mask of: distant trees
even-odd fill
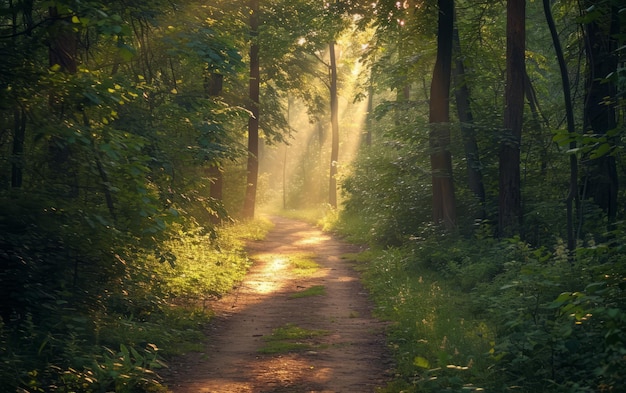
[[[417,205],[412,208],[407,200],[399,201],[366,187],[352,178],[346,179],[352,194],[347,205],[376,196],[381,209],[395,211],[406,209],[420,215],[400,233],[412,233],[417,222],[424,222],[421,187],[424,182],[425,156],[430,158],[432,220],[461,230],[476,218],[495,222],[495,231],[502,237],[519,236],[536,240],[552,228],[567,238],[570,249],[575,247],[575,240],[588,225],[594,206],[604,212],[611,223],[621,210],[614,204],[619,198],[618,146],[623,127],[619,118],[623,108],[619,95],[621,73],[618,63],[623,57],[624,30],[623,7],[614,1],[586,2],[577,21],[570,4],[551,4],[566,49],[562,57],[565,69],[553,59],[552,38],[541,7],[521,0],[507,1],[506,20],[493,4],[473,4],[459,0],[455,4],[461,11],[451,36],[446,11],[451,4],[431,1],[418,4],[410,1],[377,6],[368,22],[377,29],[367,56],[372,63],[374,83],[380,101],[375,113],[379,149],[387,143],[394,147],[381,156],[393,161],[400,177],[407,176],[395,186],[404,196],[411,195]],[[449,42],[453,42],[455,115],[446,117],[445,105],[451,94],[443,83],[448,72],[444,67]],[[570,89],[571,113],[566,113],[562,99],[556,100],[556,92]],[[390,232],[393,225],[379,218],[372,225],[386,225]],[[565,187],[558,181],[559,173],[568,173]],[[577,69],[574,58],[584,58],[586,65]],[[584,35],[575,34],[577,23],[582,23]],[[418,186],[410,191],[405,188],[409,182],[418,182]],[[527,19],[535,26],[545,26],[526,31]],[[558,189],[569,207],[559,203]],[[553,138],[559,145],[552,145],[551,129],[558,129]],[[553,73],[572,76],[563,81]],[[434,71],[431,78],[425,78],[431,65]],[[460,212],[455,221],[451,219],[454,210]],[[385,116],[393,112],[393,123]],[[577,163],[578,157],[582,160],[580,172]],[[525,112],[526,97],[530,110]],[[389,92],[396,89],[395,99]],[[436,31],[426,26],[439,26]],[[432,43],[437,38],[437,51]],[[539,206],[546,210],[537,214]],[[401,30],[401,42],[396,41]]]

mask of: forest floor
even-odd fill
[[[339,393],[360,393],[373,392],[390,378],[391,361],[385,344],[384,323],[371,316],[372,306],[353,266],[354,262],[344,258],[344,254],[358,252],[358,248],[340,241],[306,223],[279,217],[272,217],[275,226],[263,241],[250,242],[247,249],[253,264],[244,281],[228,295],[210,305],[217,315],[206,331],[208,338],[205,352],[191,353],[171,361],[164,380],[172,393]],[[291,263],[304,255],[319,265],[319,269],[299,269]],[[276,328],[296,334],[290,340],[276,335]],[[319,290],[321,285],[325,293],[309,296]]]

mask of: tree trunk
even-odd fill
[[[532,80],[526,71],[525,74],[525,95],[532,117],[532,124],[530,128],[540,130],[542,129],[542,117],[536,92],[532,84]],[[548,152],[552,143],[552,139],[548,144],[542,143],[541,137],[537,139],[541,145],[540,158],[539,157],[540,166],[540,175],[543,180],[547,174],[548,162]],[[544,118],[543,124],[549,126],[548,121]]]
[[[330,57],[330,89],[331,123],[331,151],[330,164],[329,187],[329,203],[331,207],[336,208],[337,206],[337,172],[339,145],[338,105],[337,82],[337,69],[335,51],[335,43],[331,41],[329,45]]]
[[[59,67],[59,71],[71,74],[76,74],[78,67],[77,59],[78,41],[77,33],[73,29],[71,18],[67,16],[60,16],[57,7],[49,7],[48,11],[51,22],[48,54],[50,67]],[[53,135],[48,144],[49,151],[51,155],[50,167],[57,173],[67,179],[68,193],[68,198],[75,198],[79,196],[78,177],[77,170],[70,161],[72,155],[71,148],[61,136]],[[66,107],[67,103],[53,93],[49,94],[49,103],[52,113],[59,115],[59,121],[70,108]]]
[[[454,0],[439,0],[438,36],[437,41],[437,56],[432,79],[430,94],[430,114],[429,118],[430,126],[429,141],[431,151],[430,155],[432,175],[433,217],[434,223],[443,223],[446,228],[451,229],[456,226],[456,207],[452,173],[452,160],[449,148],[450,142],[449,109],[449,97],[451,81],[452,45],[454,18]]]
[[[370,70],[370,78],[368,88],[367,106],[366,123],[365,145],[369,147],[372,145],[372,132],[374,120],[373,107],[373,98],[374,94],[373,77]]]
[[[453,32],[453,49],[456,53],[455,67],[453,70],[455,85],[454,91],[461,132],[463,140],[464,148],[466,159],[468,179],[468,186],[481,206],[477,213],[477,218],[481,219],[486,217],[484,206],[485,198],[485,192],[481,169],[480,157],[478,146],[476,139],[473,116],[470,104],[470,93],[469,88],[465,79],[465,71],[463,57],[461,51],[459,34],[457,26]]]
[[[209,190],[209,195],[213,204],[215,205],[215,213],[211,216],[210,221],[214,224],[218,224],[222,222],[223,202],[223,185],[224,183],[223,174],[220,161],[211,163],[207,173],[211,180],[211,184]],[[207,97],[215,97],[221,94],[223,86],[223,75],[214,72],[208,73],[205,76],[205,92]]]
[[[250,0],[250,33],[251,37],[250,58],[249,102],[249,107],[248,109],[251,113],[248,126],[248,149],[247,172],[247,179],[243,215],[244,218],[254,218],[258,177],[259,162],[258,160],[259,146],[259,101],[260,79],[259,48],[258,38],[259,18],[259,0]]]
[[[49,45],[49,62],[51,66],[59,65],[63,71],[72,74],[76,73],[77,69],[76,55],[77,51],[77,40],[76,33],[72,30],[71,21],[66,17],[60,16],[56,7],[49,7],[49,13],[50,17],[54,22],[52,30],[52,36]]]
[[[587,74],[584,119],[584,131],[599,135],[604,135],[609,131],[615,129],[617,125],[615,108],[616,88],[614,81],[606,79],[609,74],[617,71],[618,61],[617,49],[618,43],[615,37],[619,32],[619,17],[617,7],[600,5],[595,1],[585,1],[585,8],[595,6],[604,12],[599,16],[585,25],[585,45],[587,60]],[[588,175],[588,182],[590,191],[595,203],[605,211],[610,223],[616,218],[617,210],[618,178],[615,157],[611,155],[604,155],[589,162]]]
[[[395,77],[396,100],[395,115],[395,125],[400,126],[405,123],[406,113],[409,108],[409,104],[411,93],[411,88],[408,76],[407,58],[406,39],[406,29],[404,25],[399,26],[398,39],[398,63],[402,67],[399,71],[399,75]]]
[[[560,70],[566,114],[567,130],[572,135],[576,132],[569,77],[568,71],[557,31],[551,10],[550,0],[543,0],[544,11],[551,35]],[[568,239],[568,249],[570,253],[576,248],[576,238],[574,228],[574,215],[573,206],[575,201],[578,202],[578,163],[576,155],[572,153],[569,155],[570,161],[570,183],[569,192],[566,201],[567,233]],[[572,150],[576,148],[576,141],[571,141],[569,148]]]
[[[26,113],[23,107],[16,103],[13,112],[13,118],[14,122],[11,161],[11,188],[21,188],[23,184],[23,166],[25,163],[23,154],[25,141],[26,127]],[[12,28],[12,45],[17,49],[18,13],[11,0],[8,7],[12,10],[11,26]],[[32,4],[24,5],[23,16],[28,32],[32,27]]]
[[[24,156],[23,154],[24,150],[26,123],[26,114],[24,110],[20,108],[16,108],[14,111],[14,131],[12,148],[11,167],[11,188],[21,188],[23,183],[23,174]]]
[[[525,65],[525,0],[507,0],[507,40],[506,59],[507,65],[506,76],[504,122],[504,134],[500,143],[499,160],[499,233],[501,237],[508,237],[520,233],[522,220],[520,174],[520,152],[524,105]]]

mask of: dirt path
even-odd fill
[[[383,324],[371,317],[367,296],[348,260],[340,259],[343,254],[356,251],[353,247],[338,241],[305,223],[284,218],[272,217],[275,227],[264,240],[250,244],[248,250],[254,264],[242,285],[231,294],[213,304],[218,316],[210,327],[208,345],[204,354],[192,354],[171,365],[172,370],[166,381],[172,393],[328,393],[332,392],[355,393],[373,392],[376,387],[383,386],[389,364],[384,342]],[[320,335],[300,341],[311,346],[305,350],[267,354],[259,352],[274,329],[289,325],[305,329],[325,331]],[[309,254],[322,267],[310,276],[295,275],[289,259],[304,253]],[[325,295],[294,298],[294,294],[321,285],[325,287]]]

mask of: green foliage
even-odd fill
[[[238,86],[237,75],[243,68],[236,34],[216,22],[217,9],[190,2],[178,8],[176,17],[193,15],[174,25],[170,4],[160,1],[125,4],[96,2],[51,2],[34,1],[0,4],[0,129],[0,258],[3,268],[0,274],[0,383],[5,390],[52,391],[158,391],[160,378],[154,373],[162,358],[194,348],[202,341],[201,326],[210,318],[202,304],[186,303],[226,292],[242,277],[249,263],[242,250],[245,236],[233,227],[216,229],[210,222],[216,215],[227,218],[220,202],[212,200],[205,165],[237,159],[241,154],[239,125],[247,119],[247,112],[232,103],[237,100],[208,96],[202,81],[210,72],[220,72],[224,83],[223,90],[232,96]],[[248,229],[248,237],[260,238],[264,231]]]
[[[527,391],[595,391],[605,389],[611,390],[624,384],[623,376],[615,370],[624,367],[624,334],[626,310],[623,305],[626,272],[621,252],[612,252],[602,247],[589,249],[579,248],[577,257],[571,262],[563,253],[548,254],[544,252],[529,250],[525,263],[517,261],[509,263],[506,272],[484,290],[478,307],[486,309],[499,332],[494,354],[499,372],[506,376],[509,383],[522,385]]]
[[[1,275],[3,282],[14,282],[22,288],[8,286],[0,330],[0,344],[3,350],[0,359],[0,382],[5,386],[50,390],[52,386],[65,386],[87,392],[108,389],[119,391],[157,391],[160,385],[154,370],[161,358],[199,349],[204,339],[201,330],[210,317],[201,300],[227,292],[244,274],[249,262],[242,250],[245,240],[262,236],[264,232],[248,223],[239,228],[235,225],[226,227],[212,237],[197,228],[178,232],[172,227],[171,240],[162,245],[168,256],[161,260],[146,250],[126,252],[126,260],[119,256],[114,267],[103,265],[96,271],[71,263],[67,269],[61,269],[65,260],[60,248],[51,248],[48,243],[3,244],[3,257],[9,263]],[[30,239],[35,232],[24,235],[13,234],[15,240]],[[120,348],[120,352],[100,351],[101,346]],[[144,348],[162,348],[157,357],[156,351],[144,354]],[[46,250],[46,259],[34,259],[40,250]],[[80,285],[71,284],[77,273],[81,281]],[[267,220],[257,227],[269,228]],[[46,224],[45,214],[39,224]]]
[[[430,189],[424,185],[429,176],[426,171],[422,172],[416,155],[410,146],[397,145],[399,146],[381,146],[363,151],[354,166],[353,173],[342,182],[343,191],[350,196],[345,203],[345,210],[340,213],[343,221],[348,222],[353,219],[363,224],[355,228],[367,228],[366,232],[356,234],[355,240],[388,245],[397,245],[414,233],[414,229],[420,226],[428,216],[428,203],[430,196]]]
[[[614,391],[624,384],[623,372],[625,347],[626,311],[624,306],[626,267],[624,262],[623,233],[614,230],[610,243],[580,247],[572,258],[562,242],[556,242],[551,249],[534,248],[518,239],[497,240],[485,235],[492,232],[485,226],[471,239],[446,234],[437,229],[422,229],[423,237],[412,239],[401,248],[374,250],[356,258],[368,289],[376,302],[376,315],[392,322],[388,332],[388,341],[396,357],[398,378],[382,391],[428,392],[481,390],[502,391],[513,389],[523,392],[563,392]]]
[[[393,321],[387,338],[396,357],[397,371],[405,381],[398,384],[412,391],[439,391],[484,386],[489,364],[487,355],[493,338],[493,333],[486,324],[472,316],[463,300],[466,295],[455,290],[453,285],[428,270],[415,270],[412,266],[417,258],[410,250],[390,249],[369,254],[368,259],[363,267],[365,283],[377,304],[376,313],[379,317]],[[394,391],[390,386],[388,392]]]
[[[180,226],[172,228],[172,236],[164,244],[175,257],[175,262],[171,264],[163,264],[155,260],[151,261],[153,271],[165,281],[163,289],[168,297],[186,301],[195,300],[203,301],[211,297],[220,297],[233,288],[244,276],[251,263],[244,252],[245,240],[259,240],[263,238],[272,225],[268,220],[255,220],[221,227],[215,233],[209,234],[202,228],[186,229]],[[151,292],[155,292],[156,288],[152,285]]]

